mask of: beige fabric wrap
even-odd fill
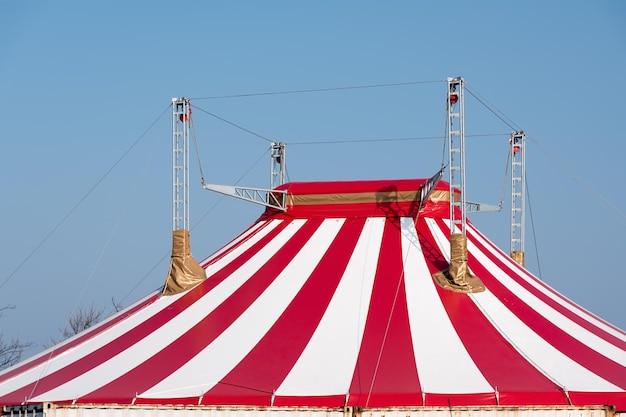
[[[514,251],[512,252],[511,253],[511,258],[523,267],[525,262],[524,252],[522,251]]]
[[[190,239],[189,230],[173,230],[173,241],[171,261],[168,275],[166,279],[162,294],[165,295],[173,295],[187,290],[195,286],[206,279],[206,272],[195,260],[190,252]]]
[[[458,233],[450,235],[450,262],[449,266],[446,270],[435,273],[433,277],[438,284],[445,289],[451,290],[456,292],[473,293],[485,291],[484,285],[480,279],[472,274],[467,265],[468,256],[467,253],[467,239],[465,235]]]
[[[371,203],[379,201],[382,192],[365,192],[363,193],[347,193],[325,194],[311,194],[297,195],[287,194],[287,206],[312,205],[337,204]],[[410,202],[416,200],[416,196],[417,190],[411,190],[407,191],[395,191],[387,193],[385,201]],[[435,202],[442,201],[449,201],[449,191],[435,190],[431,194],[428,200]],[[460,194],[456,193],[454,194],[455,201],[460,201]]]

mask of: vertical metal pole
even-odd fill
[[[270,189],[273,189],[279,185],[284,184],[285,153],[285,144],[281,142],[272,142],[271,146],[270,163]]]
[[[172,141],[173,151],[172,155],[173,205],[173,230],[189,230],[189,144],[190,110],[190,101],[186,98],[172,98]]]
[[[458,233],[465,235],[466,224],[465,203],[465,153],[464,130],[464,81],[462,77],[447,78],[447,123],[449,160],[450,190],[450,226],[451,234]],[[460,191],[460,199],[457,201],[455,197],[455,190]]]
[[[510,143],[511,163],[511,231],[510,235],[511,239],[510,246],[511,254],[518,252],[524,253],[525,239],[525,193],[526,189],[525,182],[525,140],[526,134],[522,131],[511,133]]]

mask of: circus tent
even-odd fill
[[[281,410],[288,412],[323,409],[325,413],[338,412],[399,409],[424,410],[468,408],[500,411],[514,407],[538,407],[553,410],[596,410],[626,412],[626,333],[571,302],[511,259],[468,221],[467,226],[467,268],[482,285],[481,291],[454,291],[433,278],[450,265],[450,187],[441,180],[424,204],[417,204],[425,179],[288,183],[277,187],[286,193],[286,211],[269,208],[250,227],[214,254],[199,262],[207,277],[189,290],[166,296],[157,291],[82,333],[0,373],[0,405],[7,406],[50,404],[54,407],[79,407],[85,417],[88,407],[178,407],[187,411],[196,407],[230,407],[235,410]]]

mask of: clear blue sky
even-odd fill
[[[611,323],[626,329],[624,300],[626,229],[623,158],[626,153],[622,74],[626,64],[626,4],[621,1],[522,2],[316,1],[221,1],[0,1],[0,117],[2,137],[0,243],[0,304],[17,306],[0,320],[3,336],[37,343],[32,353],[55,337],[76,308],[92,305],[112,311],[112,301],[126,305],[162,285],[167,272],[171,242],[171,146],[169,105],[172,97],[192,97],[199,152],[192,152],[191,222],[193,255],[200,261],[254,222],[263,208],[201,190],[198,158],[207,182],[267,187],[269,180],[268,139],[286,142],[290,181],[425,177],[434,174],[441,164],[442,141],[425,139],[444,136],[446,76],[463,76],[469,88],[528,133],[527,163],[530,209],[527,215],[526,252],[528,268],[560,292]],[[508,137],[511,128],[470,94],[466,95],[467,199],[496,204],[502,196]],[[470,216],[470,220],[506,252],[509,244],[509,206],[506,192],[503,212]],[[393,87],[207,100],[215,96],[417,82],[434,81]],[[209,115],[207,111],[248,130],[254,135]]]

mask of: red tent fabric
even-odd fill
[[[268,210],[247,230],[201,263],[208,278],[192,289],[173,296],[161,296],[157,291],[85,332],[0,373],[0,406],[43,402],[117,404],[205,404],[209,405],[362,407],[433,406],[613,405],[619,410],[626,410],[626,333],[577,306],[528,272],[468,223],[468,267],[482,281],[487,290],[477,293],[454,292],[440,287],[431,276],[449,266],[449,186],[441,181],[424,205],[419,206],[419,190],[425,180],[287,183],[279,188],[287,190],[287,211]]]

